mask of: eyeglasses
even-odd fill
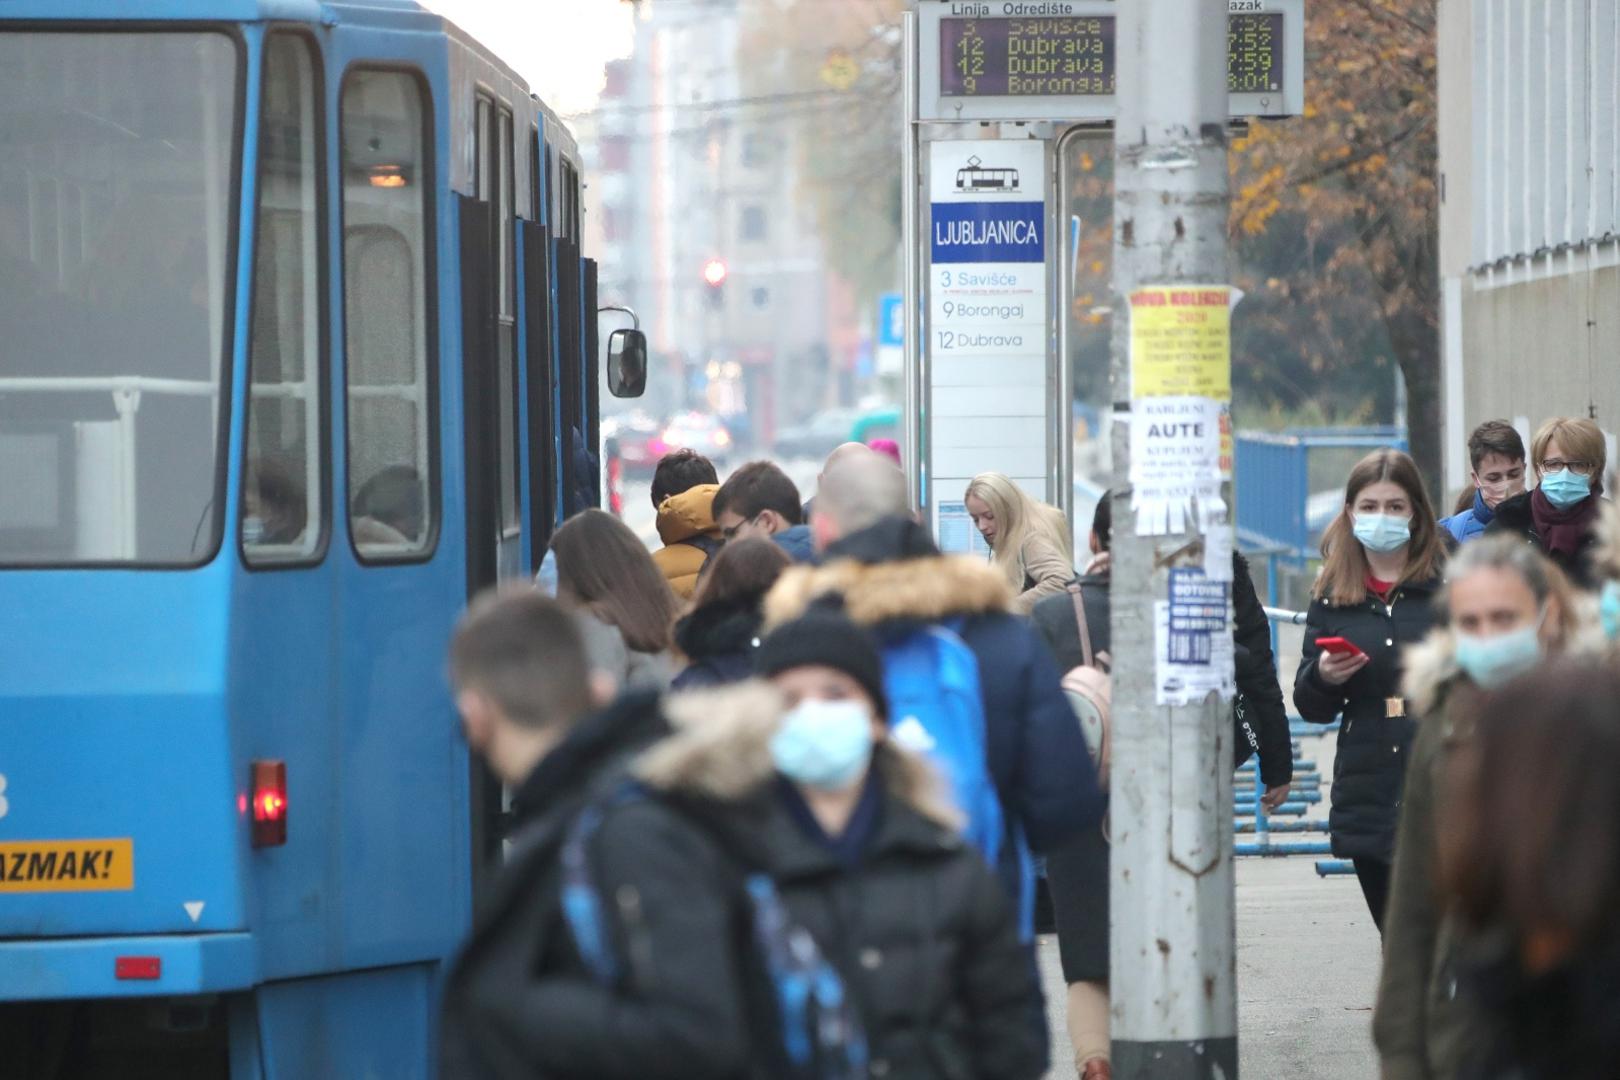
[[[1546,459],[1541,463],[1541,472],[1555,472],[1566,469],[1577,472],[1586,472],[1591,466],[1590,462],[1580,460]]]
[[[756,517],[743,520],[728,528],[722,528],[721,533],[722,539],[728,542],[734,539],[739,530],[752,523],[757,519],[758,515]]]

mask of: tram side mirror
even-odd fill
[[[618,398],[634,398],[642,396],[646,388],[647,376],[647,345],[644,333],[636,329],[622,328],[613,331],[609,337],[607,363],[607,380],[609,392]]]

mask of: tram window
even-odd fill
[[[270,35],[266,42],[262,118],[260,126],[258,208],[249,363],[250,373],[241,526],[244,559],[252,565],[305,561],[316,554],[324,536],[322,446],[324,387],[321,359],[321,275],[319,211],[317,90],[312,46],[304,36],[283,32]]]
[[[518,441],[515,298],[515,182],[512,114],[503,107],[498,114],[497,161],[498,197],[495,219],[497,232],[498,272],[497,390],[500,434],[499,463],[503,535],[517,535],[521,527],[520,475],[517,445]]]
[[[474,140],[475,158],[475,187],[477,200],[487,202],[491,200],[493,188],[493,176],[489,161],[490,123],[493,103],[481,94],[476,97]]]
[[[529,189],[530,195],[529,220],[536,223],[544,223],[542,208],[543,186],[540,164],[542,150],[539,129],[535,126],[530,133],[529,165],[530,173],[530,182]]]
[[[228,428],[226,386],[234,304],[235,200],[241,83],[238,44],[226,34],[198,30],[145,32],[53,31],[0,24],[0,564],[177,566],[204,563],[218,549],[223,513],[222,435]]]
[[[430,264],[432,177],[427,157],[429,109],[423,84],[413,76],[399,71],[361,70],[348,77],[342,92],[344,283],[350,532],[358,554],[367,561],[413,558],[430,549],[436,532],[438,503],[433,455],[437,431],[429,348],[430,298],[427,269]]]
[[[582,190],[580,178],[577,169],[571,166],[569,170],[569,185],[570,207],[569,220],[571,237],[578,242],[582,235]]]
[[[758,242],[766,240],[768,230],[766,214],[763,207],[755,205],[743,207],[740,226],[741,238],[745,241]]]

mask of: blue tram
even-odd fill
[[[0,6],[0,1059],[6,1077],[413,1077],[430,1073],[436,975],[464,927],[497,837],[500,794],[461,745],[442,667],[449,630],[472,590],[533,569],[555,522],[598,499],[595,271],[580,249],[582,169],[569,131],[491,51],[407,0],[12,0]]]

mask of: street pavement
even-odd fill
[[[1237,889],[1239,1040],[1240,1072],[1249,1080],[1360,1080],[1377,1075],[1377,1061],[1369,1035],[1378,971],[1379,941],[1353,876],[1317,878],[1312,857],[1296,857],[1239,860]],[[1064,1026],[1064,995],[1055,937],[1045,936],[1040,942],[1040,957],[1053,1041],[1051,1080],[1072,1080],[1076,1074]]]

